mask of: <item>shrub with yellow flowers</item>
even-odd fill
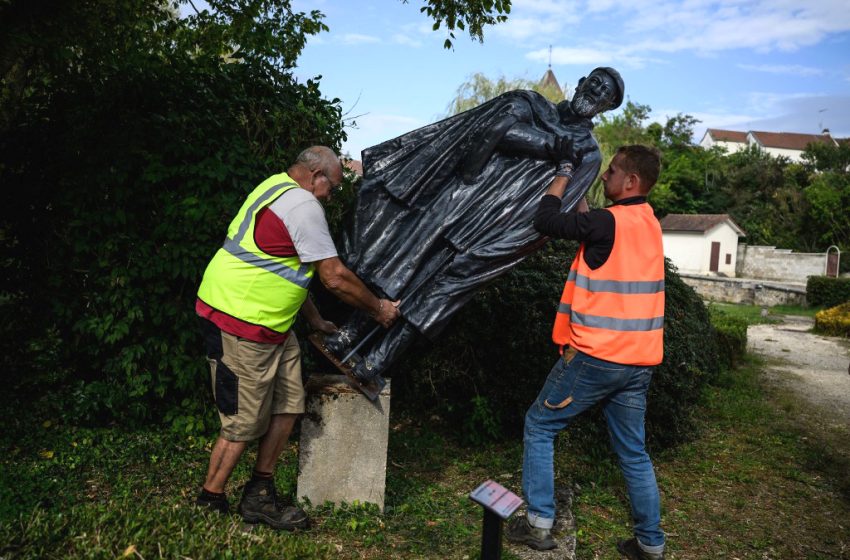
[[[829,335],[846,337],[850,338],[850,300],[837,306],[818,312],[815,316],[815,332]]]

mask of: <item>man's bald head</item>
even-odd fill
[[[335,176],[341,172],[341,164],[338,157],[333,150],[325,146],[316,145],[303,150],[298,156],[295,163],[305,166],[309,171],[319,170],[328,177]]]
[[[303,188],[311,193],[319,200],[324,202],[330,200],[332,193],[343,181],[343,173],[341,164],[337,155],[330,148],[323,146],[311,146],[300,153],[286,173]]]

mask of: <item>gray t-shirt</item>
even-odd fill
[[[281,220],[289,233],[299,257],[302,262],[309,263],[337,256],[338,254],[330,234],[323,208],[317,199],[309,192],[302,188],[293,188],[286,192],[269,205],[269,209]]]

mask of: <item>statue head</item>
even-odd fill
[[[591,118],[601,112],[617,108],[622,102],[624,94],[624,83],[618,71],[609,67],[597,67],[585,78],[580,78],[570,105],[574,113],[587,118]]]

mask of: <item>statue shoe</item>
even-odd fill
[[[371,400],[375,401],[380,393],[386,385],[386,381],[380,374],[378,370],[367,360],[358,361],[353,367],[351,371],[353,376],[359,385],[360,390]]]
[[[340,359],[346,354],[352,343],[351,333],[343,327],[333,334],[327,335],[323,338],[323,343],[326,349],[337,358]]]

